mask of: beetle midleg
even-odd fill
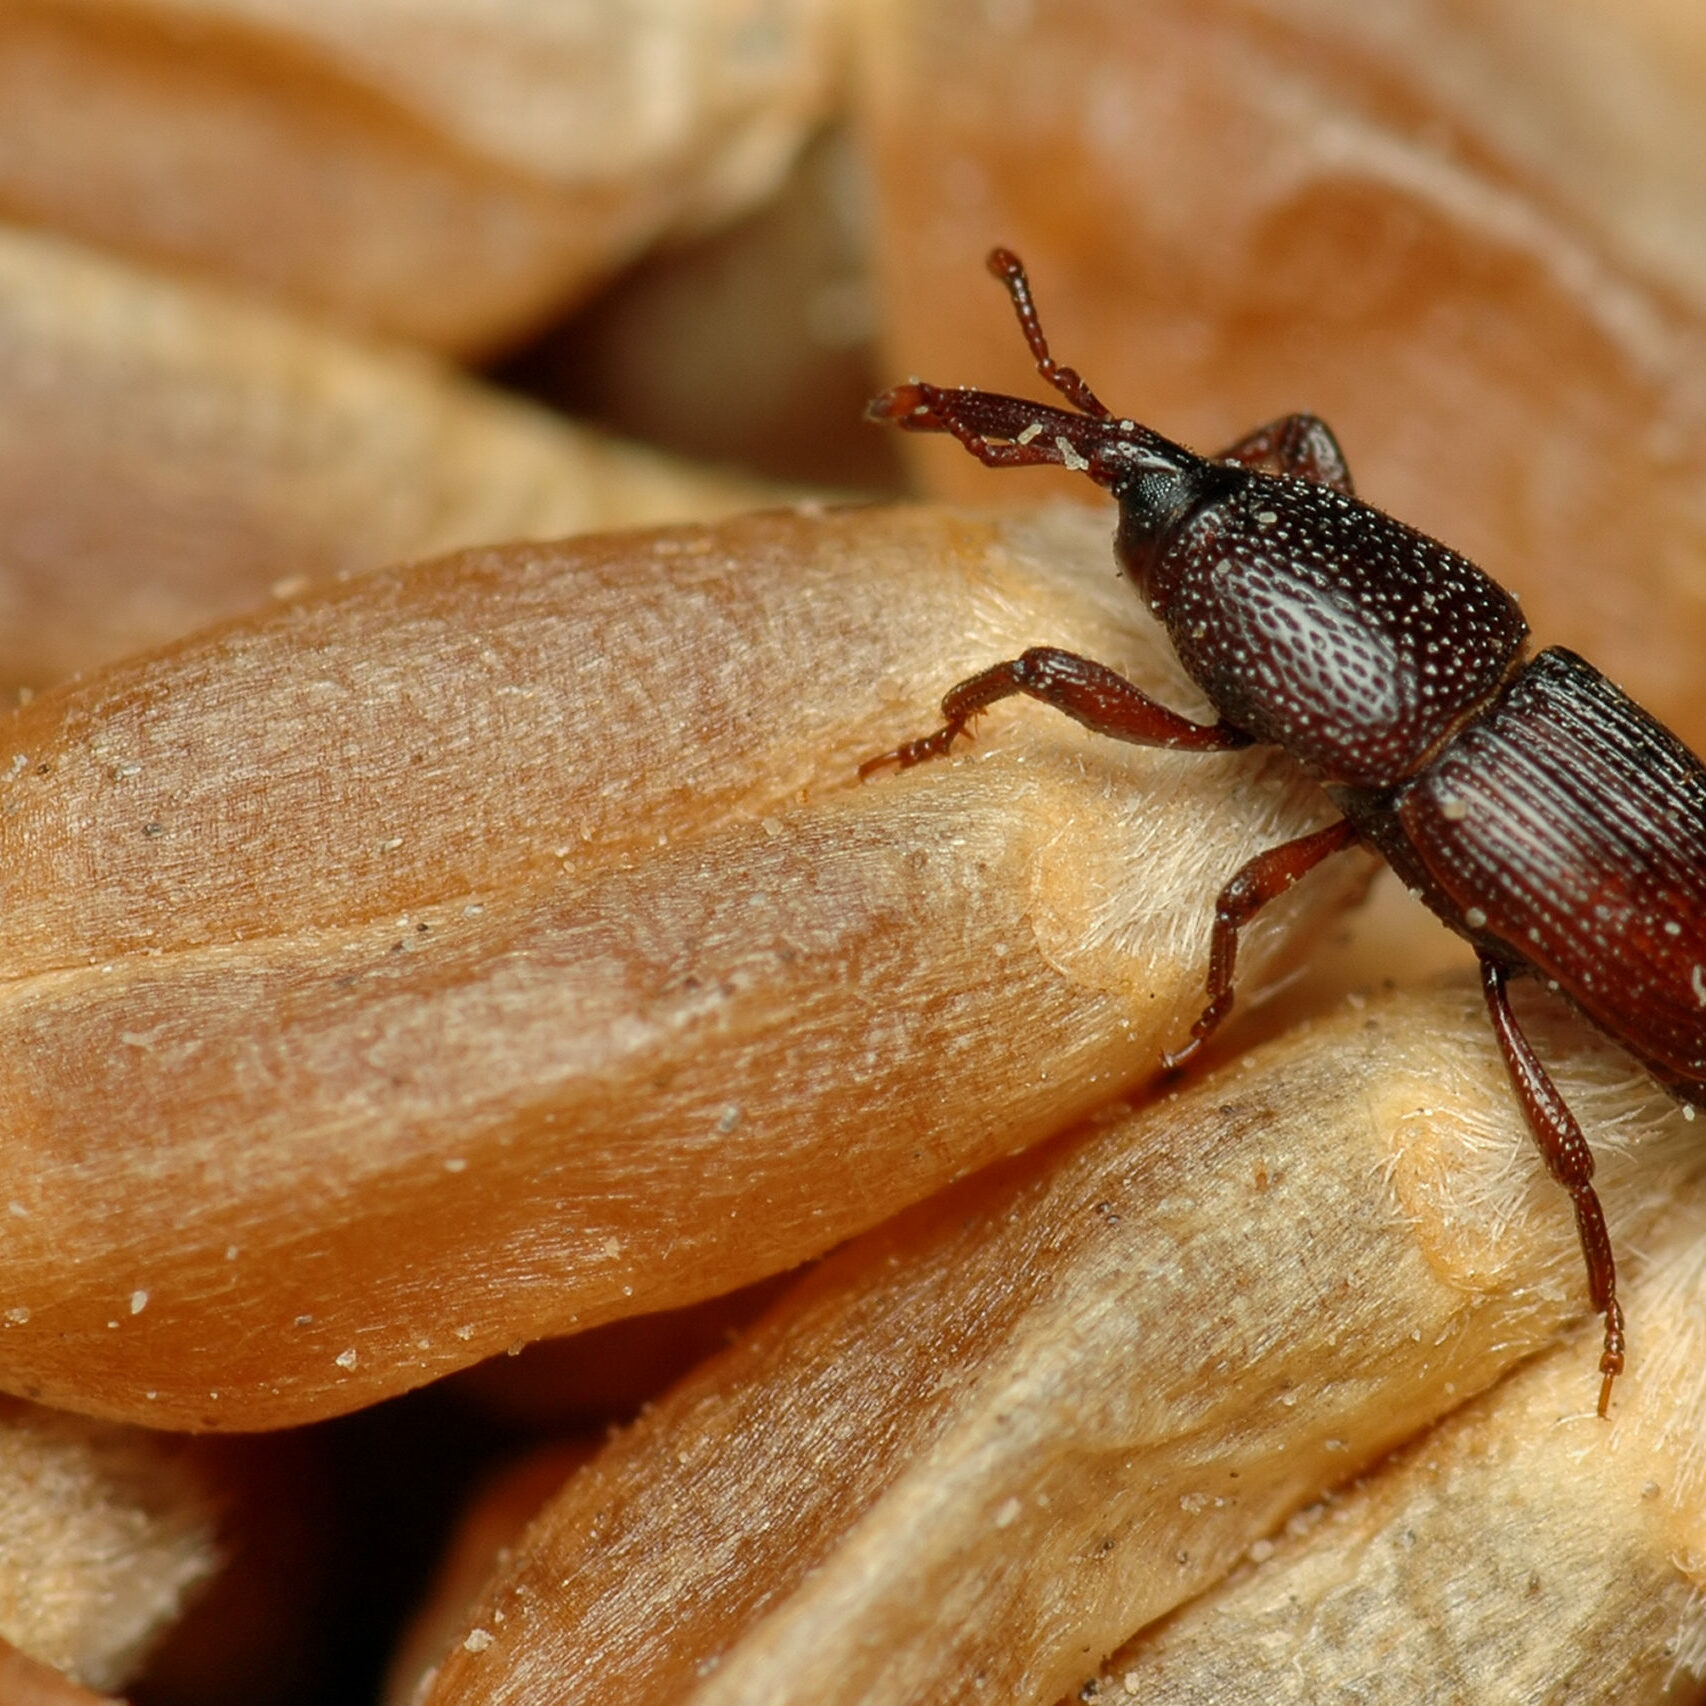
[[[1346,459],[1331,429],[1315,415],[1298,413],[1284,416],[1252,431],[1218,453],[1216,460],[1268,472],[1306,479],[1354,496],[1353,482]]]
[[[944,725],[939,730],[861,764],[861,778],[889,763],[902,768],[945,754],[974,717],[1000,700],[1021,693],[1059,710],[1093,732],[1140,745],[1200,752],[1231,750],[1250,744],[1250,736],[1226,723],[1198,724],[1163,706],[1112,669],[1074,653],[1050,647],[1034,647],[1015,660],[998,663],[955,685],[941,702]]]
[[[1591,1184],[1595,1162],[1582,1130],[1519,1027],[1509,1002],[1507,969],[1485,954],[1480,957],[1483,990],[1496,1037],[1527,1122],[1551,1174],[1572,1195],[1593,1308],[1605,1316],[1604,1349],[1600,1366],[1603,1378],[1598,1406],[1600,1416],[1607,1414],[1612,1384],[1625,1362],[1624,1317],[1617,1298],[1614,1256],[1599,1199]]]
[[[1315,866],[1355,842],[1358,834],[1350,822],[1342,819],[1309,834],[1266,850],[1246,862],[1225,886],[1217,899],[1211,940],[1207,986],[1208,1001],[1192,1028],[1189,1042],[1162,1058],[1167,1069],[1176,1068],[1193,1056],[1224,1019],[1234,1003],[1233,981],[1239,934],[1265,905],[1282,895]]]

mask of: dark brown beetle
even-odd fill
[[[1684,1101],[1706,1107],[1706,767],[1685,745],[1575,653],[1557,647],[1527,656],[1527,625],[1510,593],[1446,547],[1354,498],[1346,464],[1328,427],[1308,414],[1282,418],[1207,459],[1108,411],[1077,373],[1051,358],[1020,262],[997,248],[988,265],[1007,287],[1041,376],[1073,405],[1071,411],[979,390],[906,383],[875,400],[869,414],[913,431],[948,432],[989,467],[1059,464],[1087,474],[1119,501],[1116,555],[1219,715],[1211,726],[1181,718],[1100,663],[1044,646],[959,682],[942,701],[943,728],[862,765],[861,774],[943,755],[979,712],[1017,692],[1054,706],[1093,731],[1138,744],[1208,752],[1267,742],[1284,748],[1324,787],[1343,819],[1256,856],[1231,878],[1216,901],[1205,1008],[1169,1067],[1188,1059],[1229,1012],[1239,932],[1260,910],[1328,856],[1359,842],[1380,852],[1414,893],[1478,951],[1486,1005],[1516,1093],[1551,1173],[1572,1195],[1593,1305],[1605,1318],[1600,1415],[1624,1364],[1625,1338],[1610,1241],[1592,1179],[1594,1161],[1579,1125],[1525,1038],[1508,1000],[1508,979],[1526,972],[1562,994]]]

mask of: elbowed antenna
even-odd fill
[[[988,467],[1055,465],[1086,473],[1104,488],[1117,492],[1139,474],[1149,472],[1178,476],[1203,463],[1195,454],[1134,421],[1114,417],[1076,370],[1056,362],[1049,350],[1022,262],[1006,248],[995,248],[988,256],[988,268],[1006,287],[1039,375],[1074,406],[1071,410],[974,388],[943,388],[916,380],[887,391],[867,405],[867,418],[894,423],[907,431],[948,433]]]
[[[1005,285],[1040,376],[1079,410],[1088,415],[1109,421],[1115,418],[1075,369],[1058,364],[1052,357],[1033,298],[1026,270],[1017,255],[999,245],[990,251],[986,259],[988,270]]]

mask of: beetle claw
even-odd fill
[[[1161,1057],[1161,1064],[1164,1071],[1170,1073],[1181,1070],[1199,1051],[1202,1045],[1201,1037],[1193,1036],[1176,1051],[1164,1051]]]

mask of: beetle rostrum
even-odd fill
[[[958,683],[941,701],[942,727],[861,765],[861,776],[943,755],[980,712],[1014,693],[1035,697],[1096,732],[1139,744],[1210,753],[1262,742],[1284,748],[1323,788],[1342,816],[1327,827],[1258,854],[1229,879],[1216,901],[1204,1008],[1168,1067],[1189,1059],[1230,1011],[1239,932],[1257,913],[1330,855],[1358,843],[1376,850],[1435,914],[1476,948],[1485,1003],[1515,1092],[1550,1173],[1572,1196],[1593,1307],[1605,1320],[1598,1413],[1604,1416],[1627,1349],[1612,1251],[1583,1131],[1523,1033],[1508,996],[1509,980],[1527,974],[1565,997],[1683,1101],[1706,1107],[1706,764],[1581,657],[1560,647],[1528,655],[1528,628],[1513,597],[1463,556],[1355,498],[1346,462],[1326,424],[1308,414],[1285,416],[1206,458],[1108,410],[1079,375],[1052,359],[1020,261],[998,248],[988,266],[1007,288],[1040,376],[1066,399],[1067,409],[980,390],[907,383],[874,400],[869,415],[913,431],[949,433],[988,467],[1057,465],[1085,473],[1118,501],[1116,555],[1217,714],[1202,725],[1165,708],[1103,664],[1043,645]]]

